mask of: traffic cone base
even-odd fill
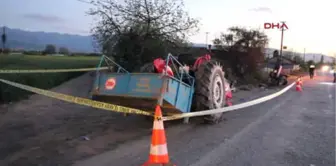
[[[231,103],[232,96],[232,92],[230,91],[228,92],[226,92],[225,97],[227,107],[228,106],[232,106],[232,101]]]
[[[176,165],[171,163],[165,164],[146,164],[146,163],[142,166],[176,166]]]
[[[296,91],[301,92],[302,92],[302,82],[300,78],[296,81]]]
[[[153,125],[152,139],[151,142],[149,158],[147,162],[142,165],[145,166],[174,166],[176,165],[170,163],[169,161],[169,157],[168,152],[166,139],[163,121],[162,118],[162,114],[161,109],[159,105],[157,105],[155,109],[155,115]]]
[[[226,99],[226,105],[228,106],[232,106],[233,105],[230,99]]]
[[[302,89],[300,85],[299,85],[297,86],[296,87],[296,91],[301,92],[302,92]]]

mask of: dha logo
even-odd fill
[[[264,29],[276,29],[274,28],[279,29],[288,29],[288,25],[287,27],[286,23],[264,23]]]

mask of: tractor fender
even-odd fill
[[[205,62],[207,62],[211,60],[211,55],[209,54],[204,54],[206,55],[197,58],[193,66],[193,70],[196,71],[199,67],[199,66]]]

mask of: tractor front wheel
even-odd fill
[[[195,77],[196,81],[194,99],[192,104],[196,107],[196,111],[208,110],[213,109],[221,108],[225,106],[225,84],[228,83],[224,77],[224,73],[221,66],[217,62],[213,61],[202,63],[199,67],[195,73]],[[222,119],[222,113],[213,114],[209,115],[204,118],[206,122],[213,123],[219,123]]]

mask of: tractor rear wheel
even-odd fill
[[[195,91],[193,99],[193,105],[196,107],[195,110],[198,111],[221,108],[225,106],[225,84],[227,84],[222,68],[217,62],[213,61],[209,61],[201,64],[195,73],[195,77],[196,81],[195,86]],[[222,113],[219,113],[210,115],[204,117],[205,121],[211,123],[219,123],[222,119]]]
[[[286,76],[282,75],[281,75],[279,79],[279,86],[283,86],[288,84],[288,82]]]

